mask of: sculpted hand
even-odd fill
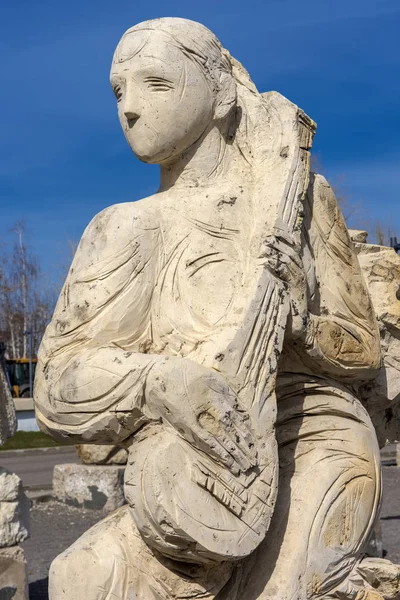
[[[240,407],[237,398],[219,373],[186,359],[170,357],[155,364],[148,376],[146,383],[145,402],[151,418],[162,419],[162,421],[168,423],[189,442],[227,467],[235,475],[247,471],[256,464],[255,442],[248,414]]]
[[[272,237],[266,240],[265,245],[264,255],[268,260],[269,267],[273,270],[278,277],[288,285],[291,301],[291,309],[288,333],[294,338],[305,337],[309,315],[307,303],[307,290],[305,272],[302,260],[300,256],[300,250],[287,243],[282,239]]]

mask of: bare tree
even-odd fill
[[[12,355],[16,355],[17,349],[16,344],[15,321],[15,313],[13,309],[13,287],[10,280],[9,269],[9,261],[3,247],[2,256],[3,260],[0,269],[0,298],[1,302],[0,311],[0,315],[2,323],[2,337],[8,339]]]
[[[0,335],[5,343],[8,354],[11,358],[27,357],[28,352],[28,329],[33,337],[33,348],[35,353],[46,325],[50,318],[54,303],[55,292],[52,287],[43,285],[43,278],[38,261],[26,246],[27,231],[24,222],[20,221],[14,225],[11,231],[16,234],[16,241],[12,248],[7,247],[4,243],[0,249],[1,256],[0,279]]]
[[[33,263],[28,261],[26,248],[24,242],[24,238],[26,234],[26,229],[24,221],[18,221],[11,230],[17,235],[17,244],[15,248],[13,257],[14,261],[14,270],[13,274],[16,286],[15,289],[19,291],[21,308],[23,333],[22,340],[22,355],[27,357],[27,337],[25,333],[28,329],[28,276],[29,282],[37,276],[37,272]]]

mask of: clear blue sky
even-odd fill
[[[356,217],[362,226],[379,218],[385,228],[389,224],[400,239],[400,1],[396,0],[165,0],[71,0],[64,2],[46,0],[2,2],[0,17],[1,94],[0,117],[0,236],[4,235],[16,219],[24,218],[33,234],[29,242],[48,271],[53,272],[68,253],[66,238],[78,239],[89,220],[104,207],[117,202],[135,200],[150,194],[157,189],[158,168],[142,164],[132,154],[123,137],[117,118],[115,101],[108,80],[113,51],[122,33],[130,26],[146,19],[162,16],[180,16],[201,21],[215,32],[222,42],[248,69],[260,91],[277,90],[304,109],[319,124],[315,146],[325,172],[333,180],[343,176],[348,193],[353,200],[362,202],[362,210]]]

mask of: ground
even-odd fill
[[[22,544],[25,551],[28,566],[29,596],[30,600],[48,600],[47,590],[49,566],[54,558],[69,546],[89,528],[104,517],[103,511],[81,509],[68,506],[62,503],[52,500],[43,502],[34,502],[31,511],[31,537]]]
[[[384,552],[386,552],[385,558],[389,559],[393,562],[400,563],[400,467],[383,467],[383,479],[384,483],[383,492],[383,500],[381,514],[381,519],[382,535]]]
[[[49,566],[53,558],[69,546],[86,530],[102,518],[102,512],[75,508],[53,501],[34,502],[31,512],[31,537],[23,544],[28,562],[28,574],[30,585],[30,600],[48,600],[47,591],[47,578]],[[400,467],[383,467],[384,492],[381,516],[382,535],[385,557],[395,562],[400,562]]]

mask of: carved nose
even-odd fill
[[[132,125],[139,117],[139,116],[138,112],[131,109],[124,111],[124,114],[127,120],[129,125]]]
[[[140,116],[141,100],[141,96],[139,91],[132,81],[126,81],[126,89],[125,93],[123,110],[129,126],[132,126],[137,120]]]

